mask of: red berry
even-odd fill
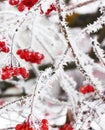
[[[15,130],[21,130],[22,126],[22,124],[17,124],[15,128]]]
[[[26,61],[30,61],[30,57],[31,53],[28,51],[30,50],[24,49],[24,56],[25,54],[24,58]]]
[[[0,46],[1,48],[5,46],[5,42],[4,41],[0,41]]]
[[[27,49],[21,50],[20,48],[19,51],[18,49],[16,53],[21,56],[20,57],[20,58],[25,60],[26,61],[33,63],[35,63],[40,64],[43,59],[44,59],[44,55],[39,53],[40,52],[32,52]]]
[[[26,73],[26,71],[25,67],[21,67],[19,68],[20,74],[22,74]]]
[[[4,80],[11,78],[11,74],[7,71],[1,74],[1,79]]]
[[[22,51],[20,55],[20,58],[23,59],[25,58],[25,53]]]
[[[36,60],[35,63],[40,64],[41,62],[41,60]]]
[[[34,58],[40,60],[42,56],[41,55],[39,52],[35,52],[34,56],[36,57]]]
[[[18,55],[20,55],[22,51],[21,49],[18,49],[16,53]]]
[[[28,72],[23,75],[21,76],[25,79],[27,79],[29,77],[29,73]]]
[[[2,51],[6,53],[7,53],[11,50],[9,48],[5,46],[5,47],[2,48]]]
[[[29,73],[27,71],[24,67],[20,67],[19,69],[20,73],[24,79],[27,79],[29,77]]]
[[[94,86],[88,85],[87,87],[87,91],[88,93],[93,92],[95,91],[93,87]]]
[[[92,92],[94,92],[95,91],[93,87],[94,86],[88,85],[86,86],[81,86],[79,90],[81,93],[86,94]]]
[[[39,0],[22,0],[22,2],[25,6],[30,7],[34,6],[38,1]]]
[[[15,130],[33,130],[33,128],[29,125],[31,124],[25,122],[21,124],[17,124],[15,128]]]
[[[9,4],[11,5],[15,5],[19,4],[19,0],[9,0]]]
[[[21,2],[18,6],[18,11],[23,12],[25,8],[25,5],[22,3]]]
[[[5,71],[9,70],[11,67],[8,65],[4,67]]]
[[[47,124],[48,122],[48,120],[46,119],[42,119],[42,121],[40,121],[44,124]]]
[[[79,89],[79,90],[82,94],[86,94],[87,93],[87,89],[86,86],[81,86]]]
[[[32,0],[32,3],[36,4],[38,1],[39,0]]]
[[[2,80],[6,80],[7,78],[4,72],[1,76],[1,77]]]
[[[19,68],[15,67],[14,67],[13,70],[13,76],[19,75],[19,71],[20,73]]]

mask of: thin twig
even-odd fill
[[[70,11],[74,9],[79,8],[85,6],[94,2],[101,1],[99,0],[90,0],[77,4],[73,5],[72,7],[68,7],[68,8],[64,10],[69,11],[70,9]]]
[[[32,96],[32,94],[26,96],[24,96],[18,99],[4,105],[0,107],[0,109],[6,108],[8,106],[18,102],[23,101],[23,100],[28,98]]]

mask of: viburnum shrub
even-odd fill
[[[29,73],[26,69],[25,67],[12,67],[9,65],[7,66],[6,66],[2,68],[1,77],[2,80],[10,79],[12,77],[20,75],[25,79],[27,79],[29,77]]]
[[[89,85],[84,86],[86,85],[82,86],[79,88],[79,91],[83,94],[87,94],[95,91],[93,86]]]
[[[8,53],[10,50],[8,46],[6,45],[5,41],[0,41],[0,52]]]
[[[27,49],[22,49],[24,50],[21,49],[17,50],[17,53],[16,51],[17,55],[19,55],[21,59],[23,59],[28,62],[40,64],[43,59],[44,59],[44,55],[38,52],[31,51]]]
[[[8,84],[4,89],[0,83],[0,97],[17,96],[23,95],[19,98],[12,102],[6,103],[1,102],[0,113],[0,121],[1,123],[3,118],[3,123],[4,124],[0,123],[0,129],[4,130],[12,128],[16,130],[47,130],[51,128],[56,127],[55,129],[64,130],[104,130],[105,128],[104,124],[105,120],[105,54],[105,35],[102,33],[105,32],[105,0],[82,0],[82,2],[78,0],[6,0],[0,0],[0,59],[1,57],[0,64],[1,67],[0,72],[1,83],[2,81],[5,85],[8,81],[12,87],[16,86],[16,90],[22,89],[24,93],[15,94],[13,89],[12,94],[8,94]],[[27,69],[30,69],[32,73],[29,80],[23,82],[23,79],[27,79],[29,76]],[[45,55],[47,56],[44,67],[39,65],[44,59]],[[77,86],[83,82],[88,83],[80,87],[78,92]],[[44,54],[34,51],[34,47],[37,50],[43,49]],[[45,119],[40,120],[40,118],[44,118],[46,112],[46,116],[49,120],[49,122]],[[30,121],[25,119],[30,112]],[[79,8],[87,6],[84,10],[82,13],[83,8],[79,10]],[[11,6],[18,9],[12,11]],[[95,54],[97,58],[93,60],[94,56],[90,54]],[[90,10],[91,6],[94,6],[94,10]],[[73,70],[65,71],[66,69],[70,69],[76,68]],[[28,68],[22,67],[25,63]],[[21,77],[23,78],[18,79],[14,76]],[[18,48],[30,48],[28,49],[17,49]],[[84,11],[89,11],[89,15]],[[47,66],[49,67],[47,69],[43,68]],[[6,41],[9,41],[9,45],[8,45]],[[82,74],[78,73],[78,69]],[[27,61],[22,63],[22,60]],[[88,26],[84,26],[88,23]],[[44,71],[39,71],[44,69]],[[22,122],[20,124],[17,122]],[[75,27],[75,29],[71,28]],[[50,128],[48,127],[50,124]],[[2,6],[7,5],[4,7]],[[21,121],[26,120],[23,122]]]

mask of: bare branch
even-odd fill
[[[90,0],[77,4],[73,5],[73,6],[66,9],[66,11],[72,10],[78,8],[85,6],[94,2],[101,1],[99,0]]]

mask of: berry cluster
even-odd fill
[[[63,125],[65,126],[59,128],[59,130],[73,130],[73,127],[71,125],[67,124]]]
[[[15,128],[15,130],[33,130],[33,129],[28,122],[24,122],[21,124],[17,124]]]
[[[85,94],[90,93],[95,91],[94,87],[90,85],[86,85],[88,86],[81,86],[79,89],[79,91],[83,94]]]
[[[13,6],[18,6],[18,9],[20,12],[24,11],[25,7],[29,7],[27,8],[29,9],[35,5],[38,1],[39,0],[20,0],[22,1],[18,0],[9,0],[9,4]]]
[[[24,50],[19,49],[18,51],[17,49],[17,53],[16,51],[17,55],[19,55],[21,59],[23,59],[28,62],[40,64],[43,59],[44,59],[44,55],[39,53],[40,52],[36,52],[30,51],[27,49],[22,49]]]
[[[35,130],[37,129],[33,129],[30,125],[29,121],[30,120],[26,121],[21,124],[17,124],[15,128],[15,130]],[[46,119],[42,119],[41,121],[41,125],[40,130],[48,130],[48,121]],[[39,130],[39,129],[38,128],[38,130]]]
[[[3,80],[10,79],[12,77],[20,75],[25,79],[27,79],[29,77],[29,73],[26,69],[25,67],[16,67],[6,66],[2,68],[1,79]]]
[[[10,51],[9,47],[7,47],[5,42],[4,41],[0,41],[0,52],[8,53]]]
[[[44,12],[41,7],[40,5],[40,14],[51,15],[49,14],[53,11],[56,11],[56,8],[54,4],[52,3],[49,8],[50,9],[46,9],[48,10],[44,13]]]
[[[48,123],[47,119],[42,119],[41,122],[40,130],[48,130],[49,128],[48,127]]]

